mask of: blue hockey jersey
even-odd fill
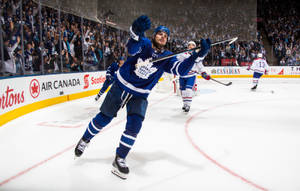
[[[137,41],[133,39],[130,39],[127,44],[128,54],[129,52],[130,56],[123,65],[117,72],[117,81],[120,87],[126,91],[136,96],[147,97],[164,72],[167,72],[175,75],[184,76],[191,70],[198,55],[197,53],[192,54],[190,57],[182,61],[177,60],[176,56],[160,61],[152,63],[151,60],[168,55],[172,54],[172,52],[166,50],[162,52],[158,52],[153,49],[151,41],[147,38],[143,37]]]
[[[119,68],[118,62],[114,62],[107,68],[106,75],[106,76],[110,76],[114,77],[114,76],[116,72]]]

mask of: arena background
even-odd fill
[[[169,27],[173,38],[180,39],[186,39],[187,34],[192,37],[199,38],[209,37],[214,40],[219,40],[236,36],[241,40],[246,40],[250,41],[256,39],[257,0],[231,0],[227,1],[219,0],[159,0],[131,0],[127,1],[119,0],[90,0],[86,1],[78,0],[41,0],[36,2],[46,6],[52,7],[75,15],[110,25],[127,31],[133,20],[142,14],[148,15],[152,21],[152,29],[161,24]],[[153,31],[149,30],[148,35]]]

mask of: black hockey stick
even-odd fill
[[[224,83],[213,78],[209,78],[212,80],[223,85],[228,86],[232,85],[232,82]]]
[[[201,46],[197,47],[191,49],[187,49],[180,51],[176,53],[175,53],[165,56],[152,60],[149,61],[152,62],[156,62],[164,60],[170,58],[174,56],[177,56],[179,54],[195,50],[201,49]],[[238,38],[239,37],[236,37],[228,39],[215,42],[210,45],[213,46],[227,42],[229,42],[229,44],[231,44],[237,40]]]
[[[210,77],[211,80],[226,86],[228,86],[232,85],[232,82],[224,83],[215,79]],[[198,72],[193,70],[191,71],[194,72],[200,75],[202,75]]]

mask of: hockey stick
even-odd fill
[[[232,85],[232,82],[224,83],[215,79],[210,77],[211,80],[216,82],[225,86],[229,86]],[[200,75],[202,75],[198,72],[193,70],[191,71],[194,72]]]
[[[179,54],[195,50],[201,49],[201,47],[197,47],[190,49],[186,49],[178,52],[176,53],[175,53],[165,56],[152,60],[150,60],[151,63],[156,62],[164,60],[170,58],[174,56],[177,56]],[[231,44],[237,40],[238,38],[239,37],[236,37],[228,39],[215,42],[210,45],[213,46],[227,42],[229,42],[229,44]]]
[[[224,83],[213,78],[209,78],[212,80],[223,85],[228,86],[232,85],[232,82],[226,83]]]

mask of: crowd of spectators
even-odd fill
[[[30,0],[23,0],[21,13],[21,0],[0,0],[1,12],[1,26],[3,43],[4,63],[1,64],[3,75],[40,74],[58,72],[69,72],[99,70],[105,70],[112,62],[125,54],[125,44],[128,35],[126,31],[121,31],[117,29],[88,20],[66,13],[58,11],[52,8],[41,6],[40,10],[38,4]],[[24,49],[24,53],[22,56],[22,49]]]
[[[284,66],[300,65],[300,4],[298,1],[288,0],[272,0],[264,1],[260,0],[259,3],[261,7],[260,13],[264,23],[264,28],[267,34],[269,40],[273,47],[273,50],[277,59],[279,65]]]
[[[171,38],[176,39],[183,39],[188,41],[193,39],[208,38],[208,37],[215,41],[221,40],[235,36],[239,36],[239,40],[253,40],[257,37],[255,35],[256,29],[256,0],[232,0],[228,1],[212,0],[188,0],[175,2],[172,0],[166,0],[158,2],[157,0],[135,0],[121,1],[117,0],[115,1],[106,1],[99,3],[98,7],[100,12],[105,12],[106,7],[111,7],[110,14],[110,20],[115,23],[122,24],[125,26],[129,26],[133,20],[142,13],[147,14],[151,19],[153,28],[154,28],[160,25],[167,25],[171,32]],[[118,9],[121,5],[122,9]],[[246,1],[247,6],[244,6]]]
[[[2,32],[0,38],[3,39],[1,50],[0,71],[0,76],[5,75],[44,74],[51,73],[105,70],[109,65],[120,57],[126,57],[126,50],[125,45],[128,38],[128,30],[122,30],[89,20],[45,6],[40,6],[32,0],[0,0],[1,11],[0,18]],[[264,31],[256,31],[254,23],[246,21],[247,15],[241,11],[237,11],[237,20],[228,16],[231,9],[221,11],[220,6],[214,8],[221,13],[216,16],[226,19],[227,25],[221,25],[220,23],[194,22],[199,24],[184,27],[181,23],[185,22],[183,17],[181,22],[173,22],[170,27],[172,35],[167,47],[172,51],[176,52],[185,48],[188,41],[195,40],[199,45],[199,39],[208,37],[215,41],[232,37],[244,35],[240,40],[230,45],[222,44],[213,47],[203,63],[207,66],[217,66],[224,65],[221,60],[232,59],[236,61],[225,65],[240,65],[251,62],[259,52],[266,55],[261,33],[265,31],[278,59],[278,65],[300,65],[299,44],[299,14],[298,7],[291,0],[282,7],[281,0],[267,1],[263,3],[259,0],[258,4],[259,8],[258,14],[263,20]],[[164,17],[172,22],[172,18],[165,15],[165,11],[156,11],[159,19]],[[192,9],[181,13],[178,8],[176,14],[194,14]],[[153,27],[161,24],[154,18]],[[212,13],[208,11],[202,17],[210,17]],[[125,14],[126,10],[124,7],[120,12]],[[244,25],[244,28],[238,27],[238,23]],[[252,32],[256,32],[254,40]],[[214,25],[214,27],[207,26]]]
[[[206,57],[204,61],[204,65],[207,66],[219,66],[223,65],[230,66],[237,66],[246,65],[253,61],[256,58],[258,53],[263,53],[263,55],[266,55],[266,51],[263,44],[262,39],[260,32],[257,32],[257,40],[255,41],[237,41],[229,45],[230,44],[220,44],[212,47],[211,51],[209,53]],[[188,41],[184,40],[172,40],[170,45],[169,46],[172,51],[175,52],[185,49],[187,45]],[[233,61],[225,64],[221,61],[225,59],[235,60]],[[198,41],[195,42],[199,45],[201,43]]]

